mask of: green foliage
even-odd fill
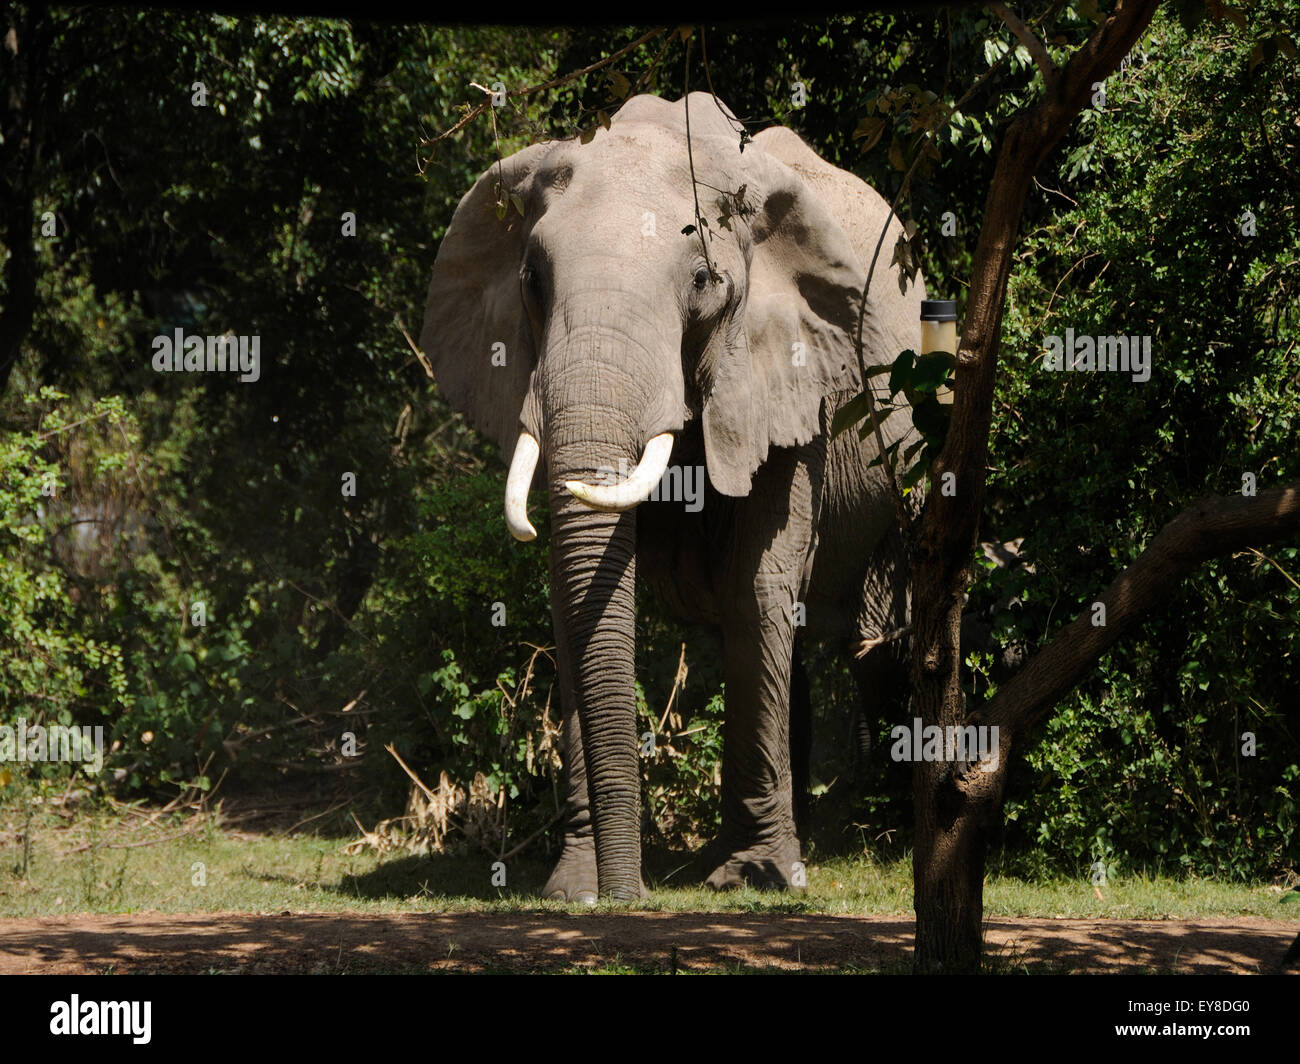
[[[641,35],[639,30],[439,27],[16,5],[17,18],[49,44],[47,91],[19,93],[44,105],[28,190],[35,219],[37,310],[0,411],[0,716],[106,725],[111,750],[100,785],[158,797],[235,782],[263,787],[332,770],[392,813],[408,789],[385,744],[430,783],[481,781],[501,819],[492,846],[514,845],[552,820],[561,790],[543,508],[538,542],[522,548],[504,533],[499,462],[437,395],[401,333],[417,333],[434,252],[460,196],[494,159],[539,139],[594,130],[634,91],[682,92],[687,34],[641,46],[608,71],[519,99],[446,141],[428,142],[482,98],[469,82],[518,88],[582,67]],[[971,653],[971,698],[988,695],[1002,650],[1046,641],[1192,497],[1297,476],[1297,298],[1295,10],[1269,0],[1247,26],[1199,1],[1164,14],[1049,159],[1029,200],[1005,318],[984,538],[1024,537],[1029,569],[988,569],[971,594],[974,610],[1014,600],[993,622],[994,652]],[[1288,545],[1209,563],[1060,707],[1011,782],[1005,858],[1078,871],[1095,861],[1247,876],[1295,866],[1298,747],[1284,716],[1293,705],[1300,549]],[[1005,26],[973,7],[696,30],[691,85],[700,89],[706,44],[711,84],[753,131],[780,121],[892,199],[914,172],[898,209],[909,238],[891,253],[925,273],[931,296],[963,299],[1001,122],[1042,92],[1041,72]],[[638,720],[656,741],[642,768],[652,834],[692,845],[716,827],[722,680],[710,638],[641,604]],[[1156,366],[1150,382],[1040,371],[1043,336],[1065,329],[1152,334]],[[261,337],[262,380],[154,373],[150,340],[175,330]],[[946,431],[947,360],[904,355],[891,368],[890,393],[908,396],[921,437],[888,457],[918,481]],[[910,773],[878,756],[857,783],[853,844],[907,837]],[[830,660],[814,679],[820,738],[814,771],[828,805],[846,790],[847,677]],[[1059,61],[1093,29],[1097,5],[1076,3],[1054,13],[1046,44]],[[35,766],[1,788],[61,782],[68,766]],[[744,188],[723,193],[719,226],[745,214]],[[991,63],[996,72],[938,128]],[[1255,733],[1258,755],[1242,755],[1242,732]],[[867,416],[860,400],[835,429]]]
[[[130,699],[121,648],[102,642],[76,624],[74,601],[80,594],[48,552],[47,528],[62,488],[60,467],[49,458],[52,441],[75,431],[79,422],[104,420],[117,427],[126,419],[121,403],[113,399],[98,401],[79,418],[59,403],[67,397],[48,386],[29,398],[29,411],[36,413],[36,426],[28,431],[0,431],[0,605],[0,723],[14,728],[20,720],[27,725],[102,725],[128,706]],[[70,766],[37,762],[19,762],[16,769],[8,766],[0,784],[9,785],[15,771],[42,776],[66,773]],[[104,461],[99,472],[112,464]]]
[[[1238,494],[1249,471],[1263,487],[1300,475],[1294,428],[1300,419],[1300,390],[1295,388],[1300,230],[1287,163],[1298,147],[1291,115],[1300,90],[1295,64],[1252,65],[1253,35],[1205,23],[1190,38],[1174,19],[1161,14],[1134,55],[1147,56],[1107,82],[1106,106],[1057,152],[1058,215],[1028,235],[1011,281],[993,438],[987,539],[1027,536],[1023,551],[1038,570],[1019,612],[1018,635],[1035,645],[1090,606],[1098,591],[1188,502],[1202,494]],[[1300,746],[1285,719],[1293,703],[1300,610],[1296,546],[1283,543],[1273,550],[1215,559],[1171,592],[1170,602],[1106,657],[1097,673],[1066,698],[1012,781],[1006,846],[1050,863],[1083,866],[1097,857],[1243,877],[1294,868],[1300,848],[1295,829]],[[1047,373],[1038,365],[1045,337],[1068,327],[1080,334],[1143,334],[1152,336],[1152,379],[1136,384],[1125,374]],[[1295,11],[1268,4],[1258,24],[1296,34]],[[977,588],[973,604],[988,604],[1001,592]],[[1245,731],[1256,738],[1256,755],[1243,754]]]
[[[868,464],[873,467],[887,462],[892,476],[897,476],[905,495],[918,483],[942,448],[946,437],[950,416],[948,406],[939,400],[937,393],[942,388],[951,387],[955,356],[940,350],[919,355],[909,349],[902,352],[892,363],[889,382],[889,400],[879,400],[864,391],[848,401],[833,416],[831,428],[832,439],[859,421],[858,436],[861,441],[870,437],[900,405],[893,400],[901,392],[907,401],[910,417],[919,439],[904,436],[890,444]],[[909,465],[918,454],[916,462]]]

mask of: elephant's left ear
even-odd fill
[[[757,142],[744,153],[752,255],[743,321],[717,369],[712,394],[705,400],[703,418],[710,480],[725,495],[747,496],[753,474],[772,447],[804,445],[821,431],[821,400],[830,393],[858,389],[860,375],[853,346],[865,273],[851,238],[826,204],[820,190],[798,172],[758,146]]]

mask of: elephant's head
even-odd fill
[[[506,489],[507,527],[520,540],[533,538],[525,501],[540,461],[552,515],[551,589],[561,670],[582,725],[602,894],[634,897],[640,886],[638,769],[634,724],[634,509],[663,477],[675,435],[691,421],[701,426],[709,481],[724,496],[745,496],[769,448],[804,444],[820,432],[822,397],[859,386],[853,339],[863,281],[863,241],[842,222],[840,200],[885,222],[884,204],[866,186],[828,166],[787,130],[770,130],[742,147],[741,126],[706,93],[673,103],[644,95],[631,100],[587,143],[571,140],[533,145],[490,167],[460,202],[437,256],[421,340],[444,395],[513,457]],[[869,316],[864,338],[869,351],[882,348],[881,323]],[[622,483],[600,483],[600,470],[620,467],[631,469]],[[837,174],[857,187],[832,190]],[[697,195],[705,239],[695,229]]]

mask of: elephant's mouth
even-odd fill
[[[565,487],[574,497],[592,509],[610,512],[621,512],[632,508],[648,499],[666,472],[673,445],[673,433],[665,432],[652,437],[646,444],[640,460],[621,482],[604,485],[594,485],[578,480],[565,481]],[[505,518],[511,533],[520,542],[530,542],[537,534],[527,515],[527,495],[540,453],[539,443],[529,432],[520,432],[508,474],[505,501]]]

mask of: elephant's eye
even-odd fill
[[[520,272],[521,284],[526,296],[534,301],[540,306],[542,299],[542,289],[540,271],[532,264],[526,264]]]
[[[696,289],[702,291],[707,285],[709,278],[709,272],[708,268],[702,266],[696,270],[693,280],[693,284]]]

